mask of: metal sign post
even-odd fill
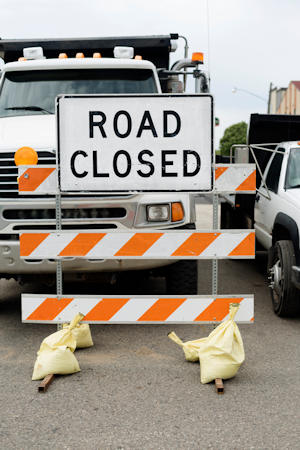
[[[218,289],[218,261],[215,257],[212,261],[212,293],[213,295],[217,295]],[[219,205],[218,198],[218,194],[213,194],[213,229],[216,230],[219,228],[218,219],[218,209]]]

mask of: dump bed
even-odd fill
[[[2,40],[0,37],[0,55],[6,63],[18,60],[19,57],[23,56],[23,47],[42,47],[46,58],[57,58],[59,53],[63,52],[68,54],[69,57],[75,57],[77,52],[83,52],[86,57],[92,57],[94,52],[100,52],[103,57],[113,57],[113,50],[115,46],[127,46],[134,47],[135,53],[152,62],[158,68],[169,68],[169,54],[171,50],[171,40],[178,39],[178,34],[170,34],[170,35],[118,37],[71,38],[57,39],[44,39]]]
[[[269,144],[290,141],[300,141],[300,116],[295,116],[284,114],[251,114],[248,132],[248,144]],[[253,220],[254,210],[255,195],[245,195],[237,194],[235,200],[235,204],[239,206],[241,213],[246,215]],[[254,149],[255,156],[262,171],[264,171],[272,154],[273,153],[262,150]],[[256,186],[259,187],[261,182],[261,178],[258,169],[256,172]],[[251,163],[255,162],[251,152],[249,152],[249,162]],[[274,148],[274,146],[270,146],[269,148]]]
[[[257,144],[278,143],[288,141],[300,140],[300,115],[281,115],[259,114],[251,114],[248,133],[248,144]],[[253,150],[262,170],[264,170],[271,155],[271,153],[260,150]],[[250,162],[254,162],[252,155],[250,154]]]

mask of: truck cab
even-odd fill
[[[49,41],[0,41],[0,53],[6,63],[1,69],[0,96],[0,257],[1,277],[7,278],[14,277],[27,280],[39,274],[55,274],[55,262],[50,260],[21,260],[19,256],[19,239],[17,234],[21,231],[55,229],[55,198],[50,195],[38,197],[23,196],[18,193],[17,170],[14,161],[14,153],[23,146],[32,147],[38,154],[38,165],[53,164],[56,158],[55,99],[59,94],[160,94],[162,90],[172,92],[172,83],[168,83],[169,54],[173,47],[172,37],[176,39],[178,35],[160,37]],[[62,229],[84,229],[94,230],[123,228],[127,229],[170,228],[193,228],[195,221],[194,196],[186,193],[138,194],[129,192],[125,194],[93,195],[64,195],[62,199]],[[82,274],[109,275],[130,270],[157,269],[172,264],[172,270],[165,270],[170,293],[178,291],[178,286],[185,292],[195,293],[197,281],[196,262],[189,261],[145,260],[115,260],[83,261],[74,258],[64,262],[64,270],[67,278]],[[188,61],[180,67],[198,67],[198,62]],[[173,84],[178,90],[178,77],[176,73],[172,77]],[[145,61],[144,55],[150,59]]]
[[[300,245],[299,241],[300,221],[300,141],[281,142],[275,149],[266,167],[262,181],[255,198],[254,221],[257,241],[269,252],[268,273],[269,284],[274,310],[279,315],[293,315],[300,312]]]
[[[227,198],[223,205],[223,223],[227,228],[230,223],[234,228],[255,227],[257,248],[261,247],[268,251],[268,280],[274,313],[281,317],[299,316],[300,309],[300,193],[300,116],[251,114],[248,132],[248,146],[234,146],[240,148],[235,157],[235,162],[239,162],[240,155],[248,162],[255,162],[257,166],[257,191],[255,195],[249,195],[247,199],[237,194],[234,198]]]

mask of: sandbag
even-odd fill
[[[168,337],[180,346],[181,346],[184,352],[186,360],[192,362],[200,361],[199,360],[199,349],[201,344],[207,340],[207,338],[204,338],[192,341],[188,341],[184,343],[175,333],[176,332],[172,332],[168,334]]]
[[[93,346],[93,342],[90,330],[89,324],[78,324],[73,328],[71,329],[71,333],[74,338],[76,342],[76,348],[85,348]],[[71,324],[64,324],[62,329],[67,329],[70,325]]]
[[[60,330],[50,335],[43,340],[40,349],[42,351],[49,348],[53,349],[60,345],[67,346],[73,353],[76,348],[76,340],[72,332],[72,331],[78,324],[82,319],[85,315],[78,313],[67,327]]]
[[[238,327],[234,321],[234,318],[239,308],[239,304],[231,303],[229,311],[229,318],[210,333],[208,337],[192,341],[182,342],[180,338],[173,332],[169,333],[168,337],[182,347],[185,355],[186,360],[194,362],[200,360],[200,373],[201,383],[205,384],[217,378],[227,379],[235,376],[239,368],[244,361],[245,357],[243,342]]]
[[[58,331],[50,335],[44,339],[37,354],[37,358],[34,367],[32,378],[32,380],[38,380],[43,378],[49,374],[62,374],[60,375],[71,374],[80,371],[80,368],[77,360],[73,353],[76,348],[76,340],[72,333],[72,329],[76,327],[79,322],[84,316],[80,313],[76,315],[67,328]]]
[[[239,368],[245,359],[244,347],[241,335],[237,325],[234,321],[234,318],[239,308],[239,304],[230,304],[229,318],[218,326],[207,338],[199,348],[200,372],[201,384],[209,383],[217,378],[228,379],[235,376]]]
[[[49,348],[39,352],[35,363],[32,378],[32,380],[39,380],[50,374],[58,374],[63,375],[75,373],[81,371],[77,360],[74,354],[71,349],[66,346],[61,345],[53,349]]]

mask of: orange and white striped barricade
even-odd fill
[[[22,258],[39,259],[61,259],[71,257],[94,259],[104,258],[111,259],[189,259],[232,259],[255,258],[255,235],[253,230],[223,230],[213,232],[184,230],[162,232],[157,230],[137,232],[113,231],[105,233],[73,232],[29,233],[25,232],[20,235],[20,252]],[[231,301],[241,305],[236,321],[242,323],[252,323],[254,319],[254,299],[253,295],[172,296],[70,296],[32,295],[22,295],[22,322],[51,323],[62,323],[69,320],[79,311],[85,315],[84,321],[91,323],[122,323],[151,324],[184,323],[195,324],[226,321]]]
[[[256,169],[255,164],[215,164],[214,169],[215,184],[214,188],[211,192],[226,194],[231,193],[254,193],[256,189]],[[19,166],[18,170],[19,180],[19,192],[25,195],[42,195],[57,194],[57,180],[56,165],[50,165],[48,166]]]
[[[73,257],[93,259],[197,259],[247,259],[255,257],[255,230],[216,230],[212,232],[185,230],[173,230],[163,231],[157,230],[133,232],[120,230],[105,232],[78,232],[68,231],[35,233],[31,232],[24,232],[20,234],[20,252],[21,258],[40,259],[59,259],[69,257]]]
[[[213,100],[211,94],[179,95],[140,95],[112,96],[62,95],[56,99],[56,113],[58,139],[57,154],[58,166],[19,167],[19,194],[41,195],[55,194],[56,230],[47,232],[20,232],[20,258],[33,260],[54,259],[56,264],[57,295],[22,295],[22,320],[26,323],[61,323],[69,320],[78,312],[85,314],[84,321],[91,323],[215,323],[226,319],[230,302],[240,303],[241,307],[236,318],[239,322],[252,323],[254,319],[253,295],[239,295],[223,296],[218,294],[217,283],[217,259],[236,259],[255,258],[255,230],[218,230],[218,195],[232,193],[255,193],[255,164],[214,164],[213,149]],[[61,194],[83,193],[92,194],[130,192],[154,193],[175,191],[196,194],[213,194],[213,230],[112,230],[105,232],[62,231]],[[91,259],[162,259],[169,260],[192,259],[213,259],[212,295],[198,296],[183,295],[179,296],[64,296],[62,290],[62,260],[70,257]],[[120,115],[127,118],[127,130],[118,129]],[[177,150],[162,150],[170,147],[170,137],[177,146]],[[131,116],[139,121],[132,126]],[[143,160],[146,151],[151,160]],[[121,137],[124,150],[119,150]],[[199,129],[205,130],[199,136]]]
[[[255,193],[256,189],[256,168],[255,164],[216,164],[214,172],[215,176],[215,186],[212,192],[225,194],[226,193],[238,193],[240,194]]]
[[[19,193],[23,195],[55,195],[57,192],[58,184],[56,166],[54,165],[45,165],[41,166],[18,166],[18,185]]]
[[[83,322],[93,324],[200,324],[222,322],[228,318],[229,308],[230,303],[239,303],[240,307],[235,319],[238,323],[253,323],[254,299],[253,295],[231,296],[227,295],[221,296],[163,296],[90,296],[64,296],[60,298],[52,295],[22,294],[22,322],[27,323],[40,323],[59,324],[70,321],[79,310],[84,315]]]

